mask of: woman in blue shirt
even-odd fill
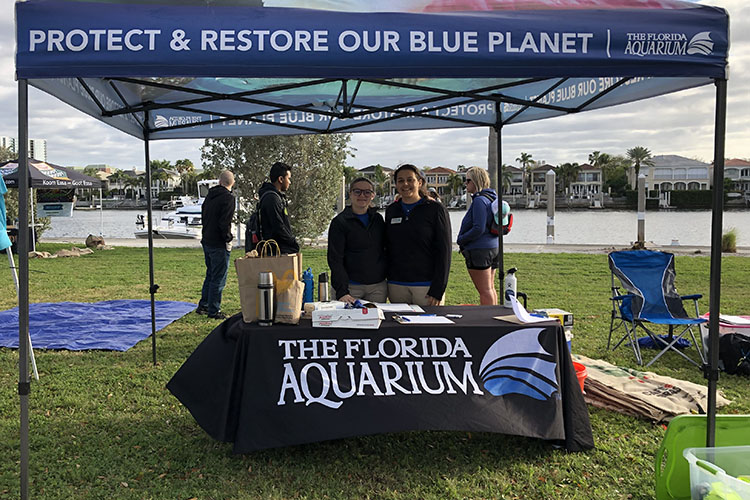
[[[461,253],[465,259],[468,272],[480,296],[480,305],[497,305],[497,293],[494,285],[497,266],[498,244],[498,237],[490,233],[491,218],[493,217],[491,204],[497,197],[496,192],[490,188],[490,180],[487,171],[478,167],[472,167],[466,173],[466,192],[472,195],[472,204],[463,219],[457,240]]]
[[[427,197],[425,181],[417,167],[411,164],[403,164],[394,172],[394,181],[400,199],[387,207],[385,216],[388,293],[389,301],[396,303],[405,303],[430,306],[442,304],[448,281],[452,251],[450,222],[447,212],[442,204]]]

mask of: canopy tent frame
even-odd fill
[[[489,125],[482,121],[434,115],[434,111],[460,105],[487,101],[523,106],[509,118],[502,121],[502,125],[514,124],[514,119],[530,108],[546,109],[571,114],[582,112],[608,94],[630,81],[634,77],[623,77],[611,86],[596,93],[582,104],[568,107],[539,102],[544,96],[569,80],[568,76],[551,83],[546,90],[533,99],[523,99],[496,93],[498,90],[517,87],[528,83],[553,80],[549,78],[536,78],[500,84],[468,91],[459,92],[428,86],[396,82],[385,79],[325,79],[228,94],[185,88],[170,84],[130,78],[118,78],[106,79],[124,103],[121,108],[107,110],[83,79],[77,79],[86,90],[101,112],[101,117],[112,117],[130,113],[138,120],[137,113],[166,109],[177,110],[194,113],[208,113],[205,109],[191,107],[197,104],[209,104],[224,100],[266,106],[270,109],[247,114],[211,113],[219,116],[212,120],[200,122],[204,125],[221,123],[230,120],[244,120],[312,133],[341,133],[351,131],[363,126],[382,123],[410,116],[480,127]],[[281,90],[299,89],[340,80],[342,89],[330,111],[317,108],[311,104],[301,105],[288,105],[278,102],[250,98],[246,96],[272,93]],[[347,100],[347,84],[353,80],[357,82],[357,90],[362,82],[388,87],[434,93],[438,96],[397,103],[393,105],[376,107],[356,102],[357,91]],[[160,89],[177,91],[203,97],[161,104],[152,101],[133,105],[128,104],[115,82],[122,82]],[[331,118],[329,126],[325,131],[288,123],[274,123],[256,117],[283,111],[298,111]],[[395,116],[331,128],[332,119],[354,119],[366,116],[374,112],[393,112]],[[143,123],[143,132],[165,131],[189,128],[194,125],[185,124],[154,128],[150,128]],[[426,104],[434,104],[427,110],[404,111],[404,109]],[[434,105],[445,99],[463,98],[463,101]],[[361,107],[363,111],[353,112],[355,106]],[[334,112],[340,104],[343,110]]]
[[[90,110],[84,111],[105,121],[129,114],[138,126],[128,130],[114,123],[109,124],[143,140],[148,185],[150,181],[149,141],[173,138],[164,132],[187,130],[196,125],[189,122],[152,128],[150,117],[157,109],[168,109],[204,114],[208,111],[196,106],[228,100],[268,108],[252,112],[235,114],[220,110],[210,110],[215,119],[200,122],[202,126],[237,120],[276,127],[276,133],[336,133],[363,130],[370,126],[412,117],[427,118],[446,124],[487,127],[496,133],[497,156],[495,164],[491,165],[502,202],[502,132],[505,125],[521,122],[525,112],[532,110],[546,110],[564,114],[571,114],[590,109],[613,91],[637,77],[659,76],[692,78],[697,75],[707,78],[699,83],[691,81],[673,91],[713,82],[716,86],[714,144],[714,190],[712,202],[711,267],[710,276],[709,365],[704,368],[709,391],[707,446],[713,446],[715,429],[715,394],[718,377],[718,321],[719,317],[723,196],[720,188],[723,184],[727,80],[724,62],[719,70],[715,61],[710,70],[701,73],[694,62],[686,63],[684,74],[673,73],[663,65],[643,62],[643,70],[614,72],[597,76],[619,78],[615,83],[585,100],[569,107],[542,102],[545,94],[555,90],[573,78],[594,76],[591,67],[572,72],[566,67],[556,67],[557,75],[540,75],[541,69],[522,76],[523,66],[516,67],[503,77],[523,78],[517,81],[457,91],[378,78],[361,67],[361,75],[350,74],[351,78],[320,78],[321,68],[312,66],[306,81],[229,93],[220,93],[177,86],[123,75],[130,68],[118,67],[115,74],[99,75],[120,101],[120,106],[108,109],[99,98],[83,73],[66,75],[80,85],[99,111],[97,115]],[[30,68],[25,59],[22,71],[18,63],[20,162],[21,179],[19,185],[19,226],[28,227],[28,161],[26,155],[28,132],[28,84],[55,95],[43,78],[57,78],[59,75],[41,75],[48,69]],[[25,342],[19,341],[19,394],[21,402],[21,499],[28,498],[28,402],[30,386]],[[304,104],[277,102],[258,97],[273,91],[297,89],[340,81],[339,91],[332,105],[311,102]],[[19,340],[28,334],[28,233],[20,230],[19,239],[20,269],[19,320]],[[434,94],[406,99],[396,103],[370,105],[360,94],[365,83]],[[464,117],[438,116],[433,112],[463,103],[475,103],[481,101],[494,103],[495,118],[491,123]],[[160,90],[180,92],[192,97],[162,104],[149,99],[133,105],[127,101],[125,84],[133,84]],[[323,129],[292,123],[271,122],[262,117],[267,114],[282,111],[312,113],[329,121]],[[149,215],[149,288],[152,306],[152,355],[156,364],[154,297],[158,287],[154,282],[153,244],[151,221],[152,200],[149,192],[147,207]],[[539,83],[550,82],[532,98],[524,99],[501,93],[505,89],[522,83]],[[393,116],[334,125],[334,119],[355,119],[364,117],[375,112],[387,112]],[[504,120],[501,108],[504,103],[521,107]],[[498,262],[503,270],[503,237],[500,233]],[[160,76],[171,75],[185,66],[176,63]],[[252,74],[252,68],[247,64],[248,78],[265,78],[269,75]],[[283,67],[275,77],[290,77],[289,68]],[[205,69],[196,65],[196,76],[205,76]],[[426,111],[404,109],[430,104]],[[435,74],[414,76],[446,76],[432,67]],[[403,62],[396,74],[405,77]],[[353,81],[356,87],[350,93],[349,86]],[[73,103],[58,95],[56,96],[75,107]],[[632,100],[658,95],[653,93]],[[17,15],[17,31],[21,31]]]

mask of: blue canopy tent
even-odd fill
[[[673,0],[409,0],[374,2],[355,0],[98,0],[31,0],[16,3],[17,58],[16,69],[19,82],[19,145],[26,147],[28,116],[27,89],[28,83],[126,133],[144,140],[147,180],[150,185],[149,142],[158,139],[425,129],[487,126],[497,133],[498,156],[494,178],[501,179],[501,131],[508,125],[606,107],[707,84],[716,84],[714,186],[723,186],[728,33],[728,14],[722,9]],[[708,444],[712,444],[718,357],[720,249],[723,203],[721,189],[715,189],[713,200],[711,275],[711,364],[708,370],[710,407]],[[28,262],[22,256],[19,337],[28,329]],[[29,388],[27,367],[21,364],[19,379],[23,428]],[[154,296],[152,242],[149,238],[150,292]],[[22,439],[22,493],[25,459]],[[27,225],[27,214],[21,213],[21,225]],[[499,263],[502,269],[502,233]]]

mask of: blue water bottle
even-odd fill
[[[302,280],[304,283],[303,306],[304,303],[313,302],[314,278],[313,272],[309,266],[302,274]]]

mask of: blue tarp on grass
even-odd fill
[[[94,303],[61,302],[57,303],[33,303],[29,305],[29,329],[32,343],[35,349],[56,349],[79,350],[99,349],[121,351],[126,351],[151,334],[150,300],[112,300]],[[196,304],[176,301],[155,301],[156,319],[156,331],[160,330],[196,308]],[[0,347],[18,348],[18,307],[0,312]]]

